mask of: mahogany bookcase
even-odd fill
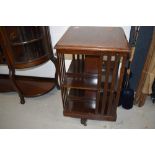
[[[119,100],[122,84],[123,78],[126,62],[129,56],[130,52],[130,48],[124,32],[122,28],[116,27],[78,27],[70,27],[60,40],[58,42],[55,47],[57,51],[58,65],[58,72],[60,79],[60,84],[63,106],[63,112],[64,116],[68,116],[77,118],[81,118],[81,123],[85,125],[88,118],[89,119],[115,121],[117,116],[117,107]],[[66,58],[70,58],[71,62],[68,70],[66,70],[66,66],[65,62]]]

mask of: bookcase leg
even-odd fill
[[[17,92],[20,98],[20,102],[21,104],[25,104],[25,100],[23,95],[21,91],[16,82],[15,77],[15,69],[9,69],[9,76],[13,85],[14,88]]]
[[[20,102],[21,104],[25,104],[25,100],[24,97],[20,97]]]
[[[84,124],[82,125],[87,126],[87,119],[83,118],[81,118],[81,124]]]
[[[59,79],[58,74],[58,60],[56,58],[56,65],[55,63],[56,70],[55,74],[56,82],[57,89],[60,90],[60,86],[58,80]]]
[[[55,67],[55,71],[56,69],[55,74],[56,86],[58,90],[60,90],[60,86],[58,80],[58,62],[57,58],[53,57],[54,58],[50,58],[50,59],[53,63]]]

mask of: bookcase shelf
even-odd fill
[[[10,45],[15,46],[19,46],[33,43],[40,41],[44,38],[42,37],[34,39],[28,41],[20,42],[13,43]]]
[[[98,90],[97,80],[98,82],[97,78],[84,78],[86,77],[82,78],[84,77],[80,78],[79,77],[75,78],[77,77],[71,78],[73,77],[68,77],[66,76],[62,85],[64,87],[79,89],[95,90]]]
[[[102,103],[103,93],[101,93],[101,95],[99,103],[99,112],[97,115],[95,111],[96,107],[96,100],[93,98],[86,99],[85,97],[83,98],[81,99],[83,100],[73,98],[68,98],[68,100],[66,104],[63,112],[64,116],[67,116],[81,118],[93,119],[102,120],[115,121],[116,119],[116,109],[115,105],[112,105],[110,113],[107,113],[108,109],[108,102],[106,103],[104,115],[102,114],[101,113]]]
[[[77,89],[70,89],[69,92],[68,96],[68,100],[77,101],[82,101],[80,100],[86,101],[95,100],[96,102],[96,94],[97,96],[96,91],[89,90]]]

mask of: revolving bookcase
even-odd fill
[[[105,27],[70,27],[64,35],[58,42],[55,47],[57,51],[58,61],[58,71],[60,79],[60,85],[62,97],[63,107],[63,112],[64,116],[67,116],[81,118],[81,123],[86,125],[87,119],[92,119],[114,121],[116,120],[116,113],[117,107],[119,100],[121,89],[125,66],[127,60],[129,56],[130,50],[128,43],[123,30],[121,28]],[[66,58],[71,58],[71,62],[68,69],[67,71],[65,62]]]

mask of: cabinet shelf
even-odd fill
[[[28,44],[37,42],[43,39],[43,37],[39,37],[41,38],[38,38],[27,41],[19,42],[10,44],[13,46],[19,46]]]
[[[54,88],[56,84],[55,83],[55,79],[49,78],[34,77],[26,76],[16,76],[16,80],[18,84],[18,85],[21,89],[22,92],[25,97],[33,97],[42,95],[48,92]],[[0,92],[8,92],[15,91],[15,90],[12,85],[11,80],[10,80],[8,75],[0,75]]]

